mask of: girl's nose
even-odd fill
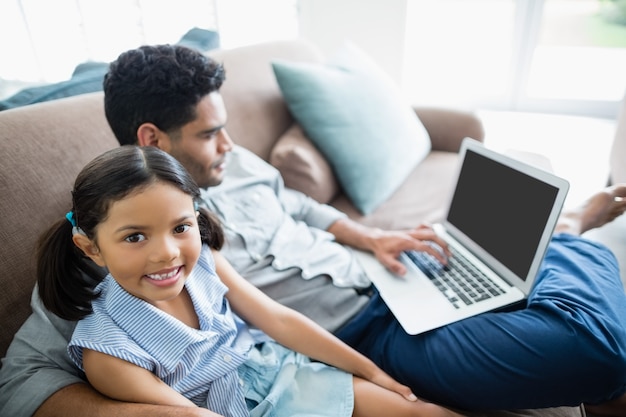
[[[173,237],[168,236],[159,240],[155,243],[155,247],[152,258],[154,262],[168,262],[178,257],[180,253],[179,247],[176,241]]]

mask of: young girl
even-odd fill
[[[273,301],[241,277],[218,252],[224,240],[220,226],[209,213],[198,207],[199,189],[185,170],[173,157],[153,147],[123,146],[105,153],[88,164],[78,176],[74,186],[72,210],[41,237],[38,254],[38,284],[41,297],[46,307],[64,319],[79,320],[68,349],[71,357],[84,371],[90,383],[103,394],[122,401],[203,407],[223,416],[459,416],[447,409],[416,399],[409,389],[395,381],[367,359],[303,316]]]

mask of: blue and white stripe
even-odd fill
[[[202,255],[185,285],[191,297],[200,322],[200,330],[190,328],[183,323],[148,303],[128,293],[109,275],[97,288],[102,294],[93,304],[93,313],[78,323],[68,349],[73,360],[82,368],[82,348],[87,348],[105,353],[125,360],[152,372],[173,388],[195,403],[226,416],[247,416],[248,414],[236,369],[247,359],[247,354],[254,342],[244,323],[231,312],[230,307],[224,297],[228,289],[216,276],[213,257],[208,247],[203,247]]]

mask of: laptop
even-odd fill
[[[356,257],[388,306],[406,332],[413,335],[428,331],[478,314],[499,309],[525,300],[533,284],[560,214],[569,186],[568,182],[547,171],[490,149],[475,140],[467,138],[462,142],[457,180],[450,198],[445,220],[433,226],[434,230],[448,245],[453,254],[445,267],[425,252],[405,252],[400,257],[408,272],[403,276],[395,275],[385,268],[371,253],[355,250]]]

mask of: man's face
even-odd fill
[[[225,160],[226,154],[232,150],[233,142],[224,128],[227,118],[226,110],[221,95],[217,92],[213,92],[204,97],[196,106],[196,118],[182,127],[176,136],[160,146],[164,150],[176,158],[187,170],[202,189],[220,184],[223,179],[226,165]]]

